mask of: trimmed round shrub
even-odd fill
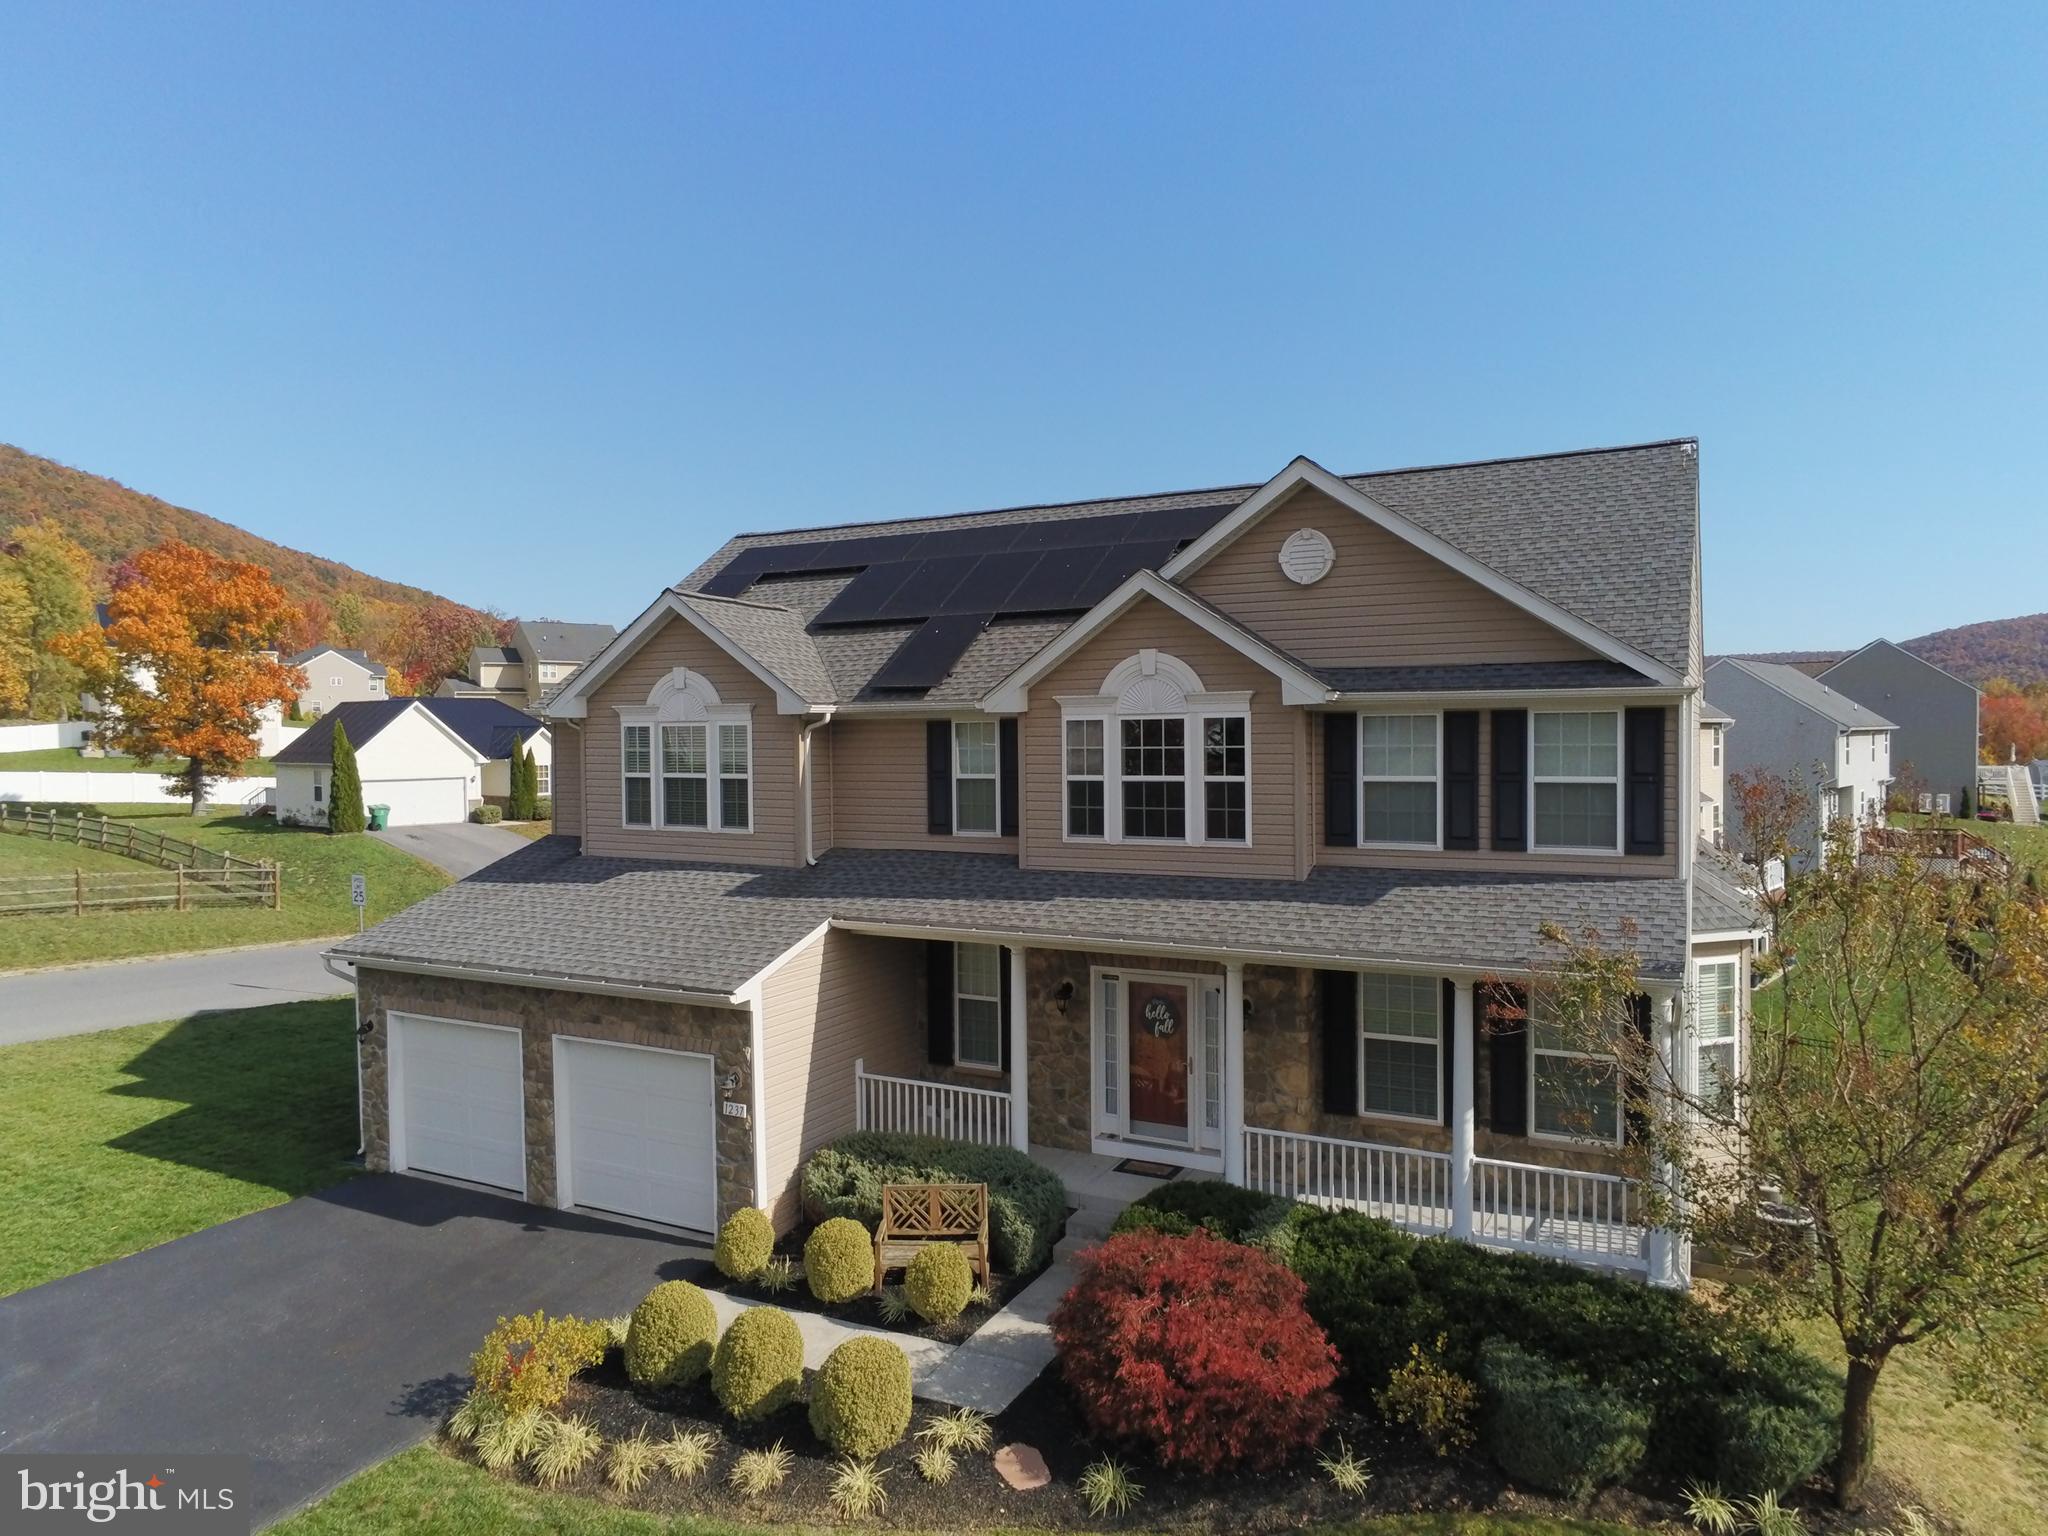
[[[872,1230],[881,1224],[883,1185],[890,1183],[981,1183],[988,1186],[992,1267],[1011,1277],[1032,1272],[1047,1262],[1064,1223],[1068,1194],[1059,1176],[1013,1148],[974,1146],[931,1137],[856,1131],[814,1152],[803,1169],[802,1192],[805,1216],[814,1222],[841,1215],[860,1221]]]
[[[916,1314],[929,1323],[944,1324],[954,1320],[964,1311],[973,1288],[974,1278],[969,1260],[956,1244],[938,1243],[923,1247],[907,1267],[904,1284],[906,1297]]]
[[[1094,1432],[1106,1439],[1137,1439],[1148,1443],[1162,1464],[1212,1472],[1228,1467],[1271,1469],[1315,1444],[1335,1407],[1336,1352],[1306,1311],[1302,1282],[1263,1253],[1201,1233],[1183,1236],[1138,1232],[1112,1237],[1085,1257],[1083,1273],[1052,1314],[1051,1325],[1062,1373]]]
[[[753,1307],[741,1313],[719,1339],[711,1360],[711,1387],[722,1406],[738,1421],[751,1422],[767,1417],[796,1400],[802,1386],[803,1342],[796,1323],[787,1313],[771,1307]]]
[[[718,1333],[717,1318],[710,1299],[697,1287],[684,1281],[668,1281],[656,1286],[634,1309],[629,1323],[624,1352],[628,1375],[635,1385],[650,1390],[685,1387],[697,1381],[709,1367]]]
[[[494,824],[500,822],[503,816],[503,809],[496,805],[486,803],[475,806],[470,813],[470,819],[473,823],[484,824]]]
[[[772,1223],[766,1213],[754,1207],[740,1207],[720,1228],[714,1251],[714,1262],[719,1271],[731,1280],[748,1281],[760,1275],[773,1255],[775,1235]]]
[[[810,1235],[804,1246],[804,1263],[807,1282],[814,1297],[825,1304],[845,1303],[873,1287],[875,1256],[870,1233],[860,1222],[847,1218],[831,1218],[820,1224]]]
[[[1714,1404],[1714,1481],[1731,1494],[1785,1493],[1803,1483],[1836,1457],[1839,1446],[1839,1396],[1830,1409],[1822,1402],[1776,1403],[1758,1392],[1748,1390]]]
[[[1517,1482],[1575,1500],[1585,1498],[1600,1486],[1625,1480],[1637,1470],[1644,1457],[1651,1413],[1611,1389],[1592,1386],[1584,1379],[1506,1341],[1495,1338],[1480,1349],[1478,1376],[1486,1397],[1483,1430],[1483,1445],[1507,1474]]]
[[[868,1460],[901,1442],[908,1428],[912,1412],[911,1372],[907,1356],[900,1346],[879,1337],[861,1336],[842,1343],[830,1353],[811,1385],[809,1419],[818,1438],[837,1452],[858,1460]]]

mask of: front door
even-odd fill
[[[1128,1071],[1130,1094],[1130,1133],[1136,1137],[1170,1143],[1186,1143],[1190,1138],[1191,1019],[1190,987],[1183,983],[1134,976],[1125,983],[1130,1023]]]

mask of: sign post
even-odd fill
[[[362,873],[356,873],[351,875],[351,901],[358,914],[359,933],[363,931],[365,926],[366,890],[366,879]]]

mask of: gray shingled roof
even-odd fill
[[[1730,725],[1735,723],[1734,717],[1703,696],[1701,700],[1701,711],[1700,718],[1703,723]]]
[[[722,598],[694,592],[679,592],[677,598],[699,616],[725,634],[809,704],[832,703],[838,696],[816,644],[805,629],[804,619],[790,608],[748,600]]]
[[[1898,729],[1895,723],[1840,693],[1794,665],[1758,662],[1725,656],[1714,663],[1715,667],[1726,666],[1738,669],[1846,730]]]
[[[568,623],[553,621],[521,621],[520,630],[531,642],[537,661],[585,663],[612,640],[618,631],[610,624]]]
[[[1387,960],[1516,971],[1536,968],[1556,958],[1537,936],[1545,921],[1619,936],[1632,923],[1644,974],[1665,980],[1682,976],[1686,950],[1683,882],[1664,879],[1322,868],[1305,881],[1199,880],[1130,874],[1025,870],[1002,856],[928,852],[833,850],[811,868],[773,869],[581,856],[569,838],[551,838],[522,849],[334,948],[337,954],[373,964],[377,959],[702,992],[730,993],[826,919],[1084,946],[1093,941],[1164,947],[1223,941],[1244,953],[1314,962]]]
[[[1725,850],[1701,843],[1695,861],[1694,899],[1692,929],[1695,934],[1754,930],[1767,927],[1767,915],[1755,888],[1755,875]]]
[[[286,659],[288,665],[303,666],[310,660],[322,654],[330,652],[343,657],[368,670],[378,671],[382,669],[363,650],[347,648],[320,643]]]
[[[1698,498],[1698,446],[1689,439],[1640,446],[1349,476],[1350,485],[1557,605],[1684,674],[1690,664],[1691,584]],[[1241,501],[1259,486],[1250,484],[1153,495],[735,536],[678,584],[680,589],[697,589],[743,549],[873,534],[1053,520]],[[842,682],[877,651],[876,669],[887,659],[882,634],[869,632],[858,662],[825,658],[844,699],[857,695]],[[807,609],[784,593],[792,581],[762,581],[744,594],[789,603],[810,618],[830,595]],[[815,591],[845,585],[842,577],[806,579]],[[897,643],[916,626],[902,626]]]
[[[1358,693],[1432,691],[1653,687],[1651,679],[1622,664],[1602,660],[1571,662],[1457,664],[1390,667],[1338,668],[1324,667],[1312,669],[1323,682],[1339,691]]]

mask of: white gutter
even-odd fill
[[[498,982],[502,984],[593,995],[656,999],[717,1008],[738,1008],[744,1001],[734,993],[699,991],[617,982],[606,982],[580,977],[479,966],[426,963],[364,954],[338,957],[357,966],[409,975]]]
[[[805,797],[804,804],[804,857],[806,866],[814,866],[817,861],[814,832],[814,752],[812,737],[817,730],[831,722],[835,708],[827,706],[823,709],[819,719],[805,727],[801,734],[801,746],[803,757]]]

